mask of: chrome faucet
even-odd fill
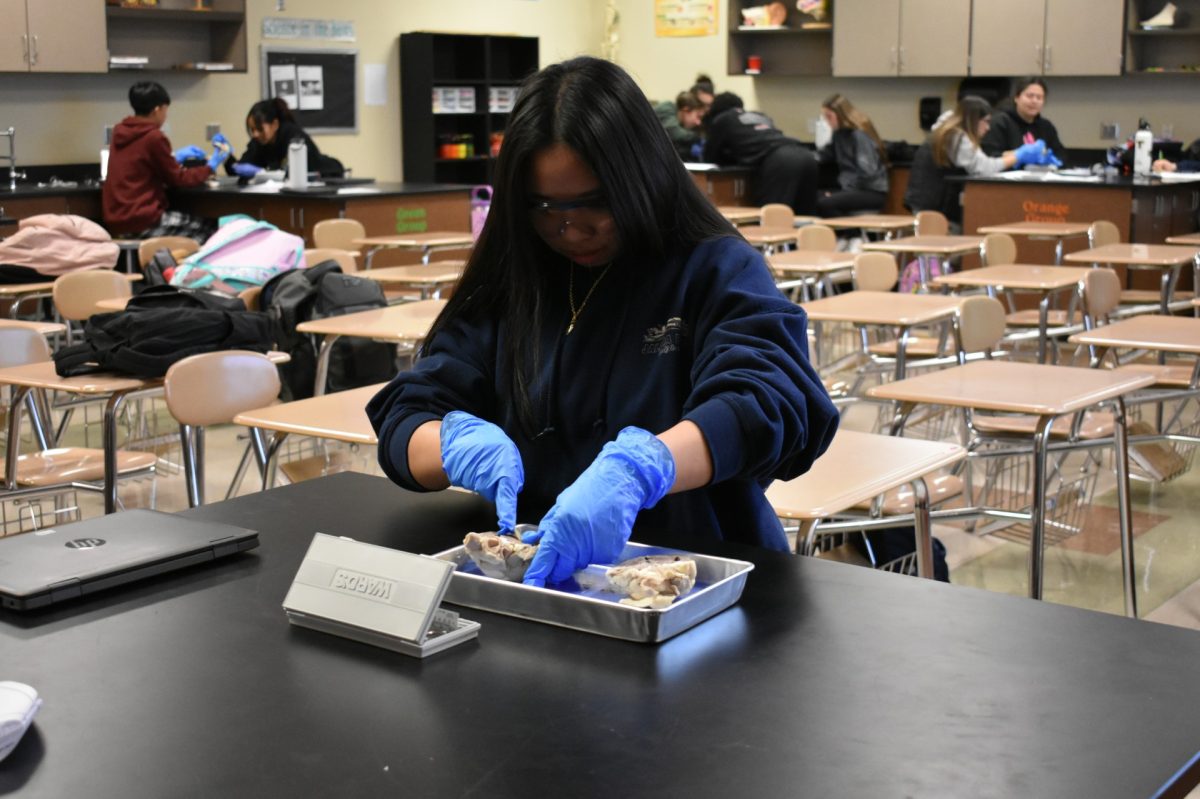
[[[25,172],[18,172],[16,167],[15,150],[15,128],[11,126],[4,130],[0,130],[0,137],[7,137],[9,145],[7,156],[0,156],[0,161],[7,161],[9,170],[9,191],[16,191],[17,179],[26,177]]]

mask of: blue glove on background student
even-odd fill
[[[176,161],[180,164],[190,158],[205,158],[206,154],[200,147],[193,145],[189,145],[176,150],[173,154]]]
[[[1028,165],[1034,165],[1047,163],[1041,159],[1043,159],[1047,150],[1044,140],[1039,139],[1034,142],[1022,145],[1015,150],[1016,161],[1014,166],[1021,167]]]
[[[654,506],[674,484],[676,475],[675,460],[665,444],[648,431],[635,427],[625,427],[614,440],[606,444],[590,466],[558,496],[555,504],[541,521],[537,531],[525,534],[522,541],[540,545],[524,577],[524,583],[537,586],[565,581],[576,571],[593,563],[615,563],[629,538],[636,515],[642,509]]]
[[[1045,165],[1051,165],[1055,167],[1062,167],[1063,163],[1053,152],[1051,148],[1046,148],[1042,158],[1038,163]]]
[[[233,153],[233,149],[232,145],[226,137],[222,133],[218,132],[213,136],[212,141],[215,146],[219,145],[220,146],[228,151],[231,156]]]
[[[263,170],[263,168],[253,164],[244,162],[237,162],[232,168],[235,174],[242,177],[251,178]]]
[[[524,477],[523,465],[519,451],[510,438],[496,425],[462,411],[453,411],[443,418],[440,433],[440,441],[443,466],[452,485],[475,491],[496,504],[500,532],[512,532],[516,523],[517,495],[523,487]]]
[[[210,169],[215,172],[224,162],[230,155],[230,150],[216,147],[208,158],[207,164]]]

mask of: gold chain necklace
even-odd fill
[[[571,334],[576,324],[578,318],[598,285],[602,280],[612,266],[611,260],[604,268],[598,277],[594,281],[577,309],[575,305],[574,294],[574,262],[570,262],[569,296],[570,316],[569,324],[566,331],[566,335]]]

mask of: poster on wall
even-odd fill
[[[296,109],[298,105],[297,71],[294,63],[284,65],[272,65],[269,72],[270,78],[270,96],[283,99],[291,109]]]
[[[655,0],[655,33],[657,37],[683,37],[712,36],[717,34],[718,0]]]
[[[320,110],[324,108],[324,91],[323,66],[299,65],[296,68],[298,77],[299,93],[299,110]]]

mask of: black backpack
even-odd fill
[[[163,377],[173,363],[191,355],[222,350],[239,349],[265,353],[271,349],[270,325],[266,315],[253,312],[191,307],[145,308],[93,315],[86,322],[83,343],[62,348],[53,355],[57,374],[66,377],[102,372],[116,372],[143,378]]]
[[[289,270],[270,279],[263,287],[259,304],[270,319],[276,348],[291,355],[290,362],[280,366],[282,386],[281,398],[287,401],[313,396],[319,342],[314,337],[296,332],[296,325],[309,320],[340,315],[386,306],[387,301],[378,282],[342,273],[337,263],[331,260],[303,269]],[[330,354],[327,390],[333,392],[389,380],[395,373],[394,346],[350,336],[336,341]]]

